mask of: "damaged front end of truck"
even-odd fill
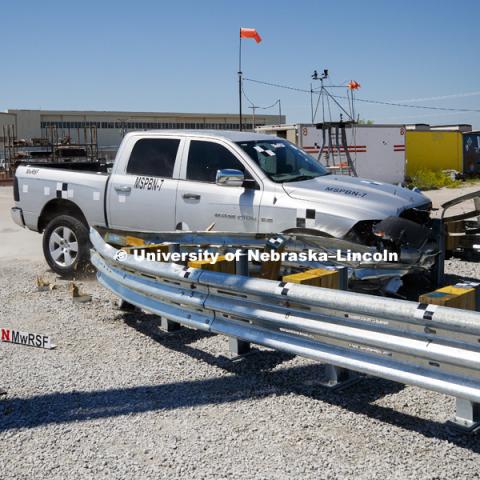
[[[442,220],[430,218],[431,203],[424,206],[407,210],[399,216],[390,216],[382,220],[358,222],[344,238],[355,243],[370,246],[379,251],[385,251],[395,253],[398,259],[398,264],[396,270],[391,272],[387,293],[394,293],[388,290],[395,285],[399,288],[406,280],[423,283],[430,287],[436,287],[442,283],[443,277],[444,251],[444,234]],[[376,290],[380,279],[386,280],[385,265],[378,265],[372,269],[358,268],[353,271],[351,283],[361,290],[369,289]]]
[[[421,279],[428,282],[431,287],[440,283],[443,272],[443,260],[439,237],[442,230],[438,222],[430,219],[427,226],[402,217],[389,217],[383,220],[366,225],[361,225],[343,239],[320,235],[316,232],[305,229],[297,229],[279,234],[222,232],[216,231],[190,232],[181,231],[152,233],[119,231],[98,227],[97,230],[106,241],[114,246],[130,250],[141,248],[153,251],[157,249],[174,249],[179,252],[212,251],[223,256],[228,252],[269,251],[278,250],[287,254],[279,264],[273,268],[275,279],[281,280],[283,276],[316,268],[337,269],[342,270],[344,277],[344,288],[357,291],[393,296],[402,296],[402,287],[406,279]],[[254,276],[262,276],[273,269],[265,267],[265,262],[251,261],[247,271]],[[302,257],[301,253],[310,255]]]

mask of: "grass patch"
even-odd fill
[[[409,179],[408,183],[409,187],[416,187],[421,190],[433,190],[445,187],[450,188],[458,188],[462,183],[461,181],[452,179],[450,175],[439,171],[423,170],[419,170]]]

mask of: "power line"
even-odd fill
[[[390,100],[395,103],[412,102],[431,101],[438,100],[442,100],[454,98],[462,98],[474,96],[480,96],[480,91],[475,91],[473,92],[466,92],[446,95],[429,97],[409,99],[403,100]]]
[[[255,105],[255,101],[254,103],[246,94],[245,91],[242,85],[242,92],[247,101],[251,104],[251,106],[255,108],[256,109],[263,109],[263,110],[272,108],[277,105],[280,101],[280,99],[276,100],[273,104],[264,107]]]
[[[294,87],[277,84],[248,78],[244,78],[244,81],[249,81],[255,83],[262,84],[275,87],[287,89],[306,93],[310,93],[310,90],[302,89]]]
[[[384,105],[408,108],[442,111],[463,112],[471,112],[480,113],[480,109],[453,108],[428,106],[422,105],[416,105],[399,103],[376,100],[359,98],[356,96],[355,101],[372,104]],[[247,78],[243,80],[259,84],[296,91],[309,94],[311,93],[319,95],[318,91],[311,92],[310,90],[268,82]],[[348,100],[347,96],[329,94],[333,97]]]
[[[357,98],[354,100],[361,102],[373,104],[377,104],[409,108],[423,109],[430,110],[444,111],[467,112],[473,112],[480,113],[480,109],[451,108],[445,107],[438,107],[419,105],[403,104],[391,102],[381,101],[366,99]],[[346,98],[345,96],[340,98]]]

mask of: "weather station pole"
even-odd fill
[[[239,99],[239,130],[242,131],[243,129],[242,99],[243,93],[243,88],[242,81],[243,83],[242,62],[242,38],[253,38],[257,44],[261,42],[261,37],[255,29],[249,28],[240,28],[239,53],[239,62],[238,77]]]

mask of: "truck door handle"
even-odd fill
[[[200,200],[201,196],[197,194],[188,193],[184,193],[186,194],[183,194],[183,198],[185,199]]]
[[[129,186],[124,185],[122,186],[116,186],[114,187],[117,192],[122,193],[129,193],[131,191],[131,187]]]

